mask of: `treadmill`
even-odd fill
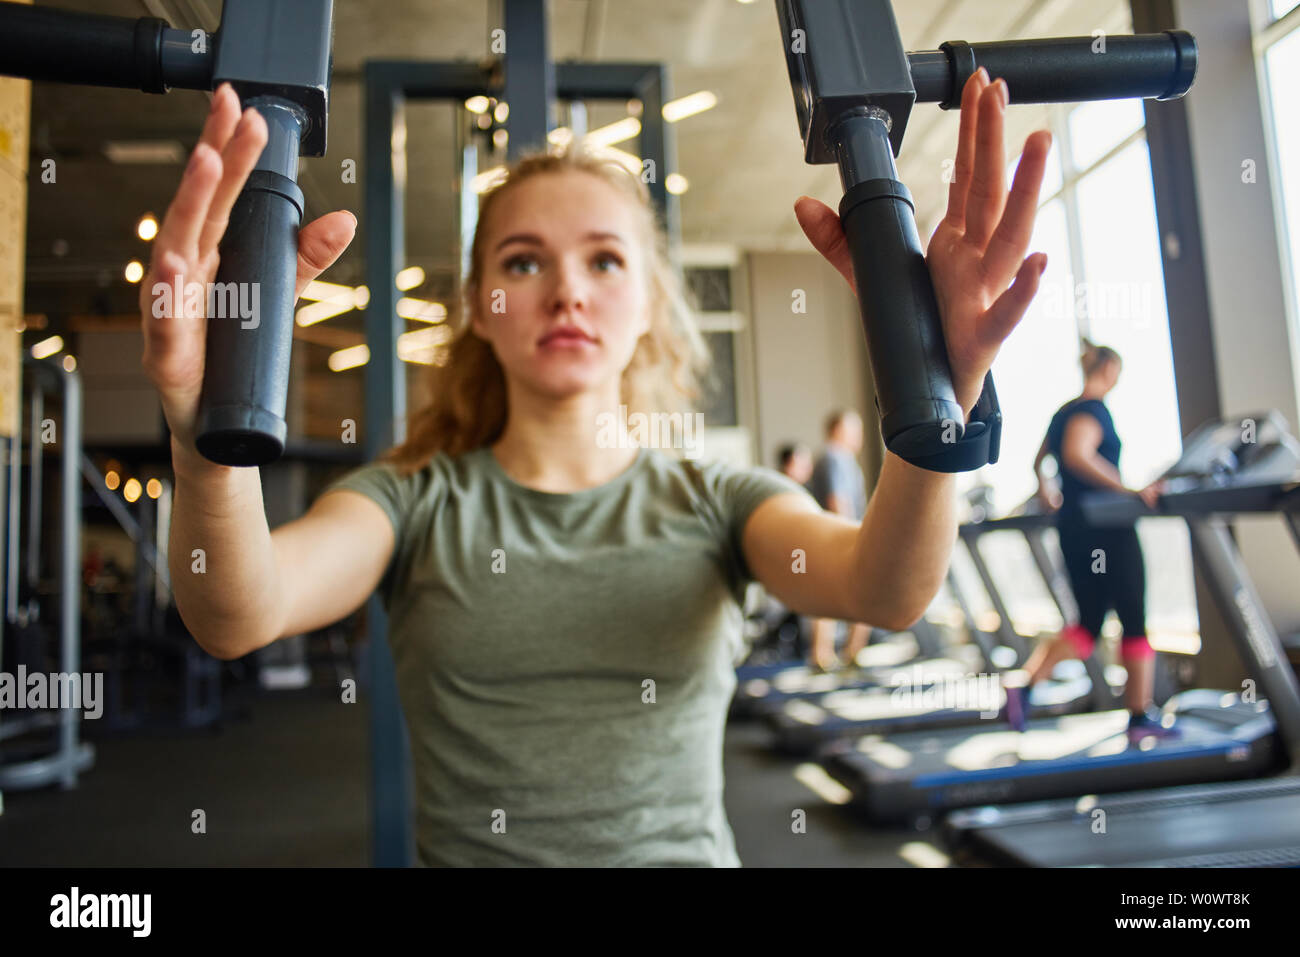
[[[942,680],[946,677],[969,673],[972,669],[972,661],[944,654],[939,630],[923,617],[907,631],[891,633],[881,641],[867,645],[858,656],[858,665],[831,672],[820,672],[799,661],[760,665],[743,665],[737,668],[737,684],[730,711],[732,717],[754,716],[765,703],[782,702],[797,697],[851,689],[883,686],[892,687],[919,674],[924,681]]]
[[[1135,496],[1096,492],[1084,505],[1092,522],[1126,524],[1144,515],[1178,515],[1188,522],[1195,557],[1222,608],[1238,651],[1267,700],[1246,701],[1231,691],[1193,690],[1176,695],[1164,706],[1165,721],[1175,723],[1182,734],[1172,739],[1147,738],[1132,747],[1126,737],[1127,711],[1120,710],[1030,722],[1024,735],[1002,727],[981,731],[957,730],[868,736],[834,743],[821,756],[827,771],[851,791],[854,805],[876,822],[922,822],[955,808],[1258,777],[1300,757],[1300,691],[1237,552],[1221,513],[1293,511],[1300,472],[1300,449],[1276,413],[1258,417],[1257,441],[1243,448],[1240,427],[1233,421],[1208,423],[1191,436],[1178,463],[1165,474],[1170,484],[1157,512],[1148,511]]]
[[[895,684],[769,698],[755,703],[753,710],[772,729],[774,749],[793,756],[806,756],[838,738],[913,730],[971,726],[997,716],[1005,701],[996,660],[998,649],[993,637],[979,629],[970,606],[950,566],[946,583],[962,612],[973,649],[979,649],[981,676],[972,667],[959,674],[937,676],[947,684],[942,697],[924,692],[936,682],[920,682],[904,673],[895,677]],[[1018,531],[1024,536],[1037,569],[1065,621],[1073,615],[1073,598],[1063,574],[1050,558],[1042,537],[1055,520],[1051,514],[1034,509],[1032,500],[1008,518],[964,523],[958,530],[999,619],[997,636],[1003,649],[1011,651],[1020,665],[1029,656],[1029,642],[1014,629],[1009,613],[979,548],[979,538],[997,531]],[[1087,662],[1069,661],[1060,664],[1051,679],[1040,682],[1031,692],[1031,717],[1047,717],[1115,707],[1116,696],[1106,677],[1099,648]]]
[[[1285,777],[1234,784],[1203,785],[1107,796],[1100,804],[1095,796],[1014,807],[989,807],[953,814],[946,823],[945,838],[957,857],[1013,866],[1245,867],[1300,867],[1300,699],[1279,638],[1257,601],[1224,524],[1208,515],[1280,511],[1298,549],[1300,540],[1300,479],[1250,487],[1232,479],[1231,470],[1212,465],[1218,489],[1200,491],[1205,509],[1188,519],[1198,560],[1206,567],[1215,597],[1236,632],[1247,631],[1254,660],[1247,659],[1272,702],[1278,733],[1292,768]],[[1274,459],[1283,475],[1286,457],[1295,451],[1279,418],[1270,417],[1268,434],[1246,449],[1231,433],[1240,431],[1235,422],[1218,426],[1237,465]],[[1123,511],[1119,501],[1098,498],[1099,520]],[[1106,812],[1106,830],[1102,841],[1091,825],[1097,805]],[[1173,479],[1187,488],[1186,475]]]

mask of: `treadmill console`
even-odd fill
[[[1162,476],[1168,482],[1167,494],[1175,494],[1192,489],[1248,483],[1253,484],[1285,483],[1300,478],[1300,444],[1290,433],[1286,420],[1274,409],[1261,414],[1229,417],[1204,423],[1185,440],[1183,454]]]

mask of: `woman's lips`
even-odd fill
[[[584,334],[579,332],[564,331],[548,334],[539,343],[540,348],[580,348],[586,346],[594,346],[594,340]]]

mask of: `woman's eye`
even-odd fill
[[[600,254],[595,261],[598,263],[608,262],[620,267],[624,264],[621,258],[612,254]],[[601,270],[605,272],[609,270]]]
[[[520,256],[510,259],[505,263],[505,267],[508,272],[515,273],[514,267],[518,264],[536,264],[536,260],[531,257],[525,256]]]

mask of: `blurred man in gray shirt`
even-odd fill
[[[866,509],[865,480],[857,458],[863,447],[864,429],[861,417],[853,410],[837,410],[826,419],[826,447],[817,462],[807,486],[823,509],[861,523]],[[812,626],[812,664],[825,671],[837,664],[834,643],[837,623],[829,619],[815,619]],[[869,639],[871,628],[863,623],[853,623],[845,651],[845,659],[850,666]]]

